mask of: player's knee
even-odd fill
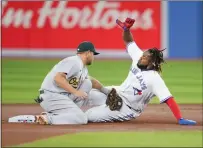
[[[92,113],[91,109],[90,109],[85,112],[85,113],[88,120],[88,121],[92,122]]]
[[[98,120],[96,113],[92,111],[94,110],[90,109],[85,112],[88,122],[97,122]]]
[[[75,123],[80,124],[87,124],[88,120],[87,115],[85,113],[81,112],[82,113],[77,113],[76,116],[76,120],[77,122]]]
[[[96,106],[105,104],[107,97],[104,93],[101,92],[96,89],[92,89],[89,94],[89,99],[91,103],[91,105],[96,105]]]

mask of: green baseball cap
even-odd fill
[[[78,47],[77,51],[78,53],[81,52],[90,51],[94,53],[94,55],[97,55],[101,53],[96,52],[96,51],[93,44],[92,43],[88,41],[83,41],[85,42],[81,42]]]

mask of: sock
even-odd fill
[[[178,120],[182,117],[181,114],[180,110],[178,106],[178,105],[173,97],[170,98],[164,102],[169,106],[170,109],[173,113],[177,120]]]

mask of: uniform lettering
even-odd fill
[[[74,77],[69,80],[69,84],[74,88],[76,89],[78,87],[79,81],[76,77]]]
[[[142,91],[143,90],[147,89],[146,83],[145,85],[143,78],[141,77],[143,76],[136,76],[137,80],[138,79],[141,86]]]
[[[143,90],[147,89],[146,83],[145,85],[143,78],[142,79],[142,75],[138,75],[140,76],[136,76],[136,77],[138,80],[141,86],[142,91]],[[130,70],[135,76],[136,74],[140,71],[136,68],[131,67]]]
[[[135,75],[139,72],[139,70],[135,68],[131,67],[130,71]]]

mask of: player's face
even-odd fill
[[[142,56],[139,60],[137,64],[138,67],[142,69],[146,69],[147,67],[151,62],[150,63],[151,59],[151,54],[147,51],[145,51]]]
[[[94,60],[94,56],[93,52],[89,51],[87,53],[87,65],[91,65]]]

